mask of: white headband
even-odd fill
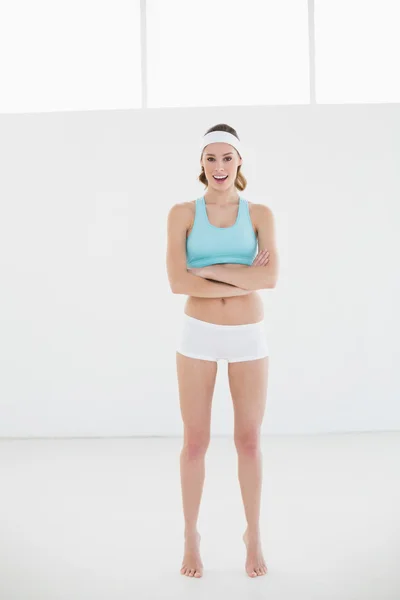
[[[205,147],[209,144],[217,142],[223,142],[229,144],[235,148],[238,152],[241,158],[243,158],[242,151],[241,143],[236,136],[228,132],[222,131],[213,131],[203,136],[201,143],[200,152],[202,153]]]

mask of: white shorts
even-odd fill
[[[212,361],[225,360],[229,362],[236,362],[254,360],[269,356],[264,320],[256,323],[236,325],[225,325],[209,323],[189,316],[184,313],[182,328],[179,335],[176,351],[188,357]]]

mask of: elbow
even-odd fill
[[[268,273],[265,286],[267,289],[271,289],[275,288],[277,283],[278,277],[278,273],[276,269],[272,270],[274,271]]]
[[[188,289],[187,280],[187,272],[184,274],[176,280],[171,282],[171,289],[173,294],[187,295],[187,287]]]
[[[173,294],[182,294],[182,286],[177,282],[176,282],[171,285],[171,290]]]
[[[169,278],[169,283],[170,291],[174,294],[181,294],[182,282],[183,281],[170,277]]]
[[[176,294],[177,292],[177,285],[176,283],[169,280],[169,284],[170,290],[173,294]]]
[[[275,279],[268,279],[266,283],[264,285],[264,289],[274,289],[276,286],[277,280]]]

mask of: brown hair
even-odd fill
[[[247,187],[247,181],[245,177],[241,172],[241,165],[238,166],[236,177],[234,184],[236,188],[242,191]],[[239,137],[237,133],[233,128],[226,124],[219,124],[207,130],[206,134],[215,131],[223,131],[233,134],[239,141]],[[202,165],[202,171],[197,179],[207,187],[208,185],[208,181],[205,175],[204,168]]]

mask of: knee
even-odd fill
[[[195,459],[204,455],[208,448],[210,440],[209,436],[201,433],[193,433],[186,436],[184,443],[183,450],[185,454],[188,459]]]
[[[253,428],[243,432],[239,432],[235,433],[234,439],[235,445],[237,452],[249,455],[253,455],[257,454],[260,450],[260,432],[258,428],[253,430]]]

